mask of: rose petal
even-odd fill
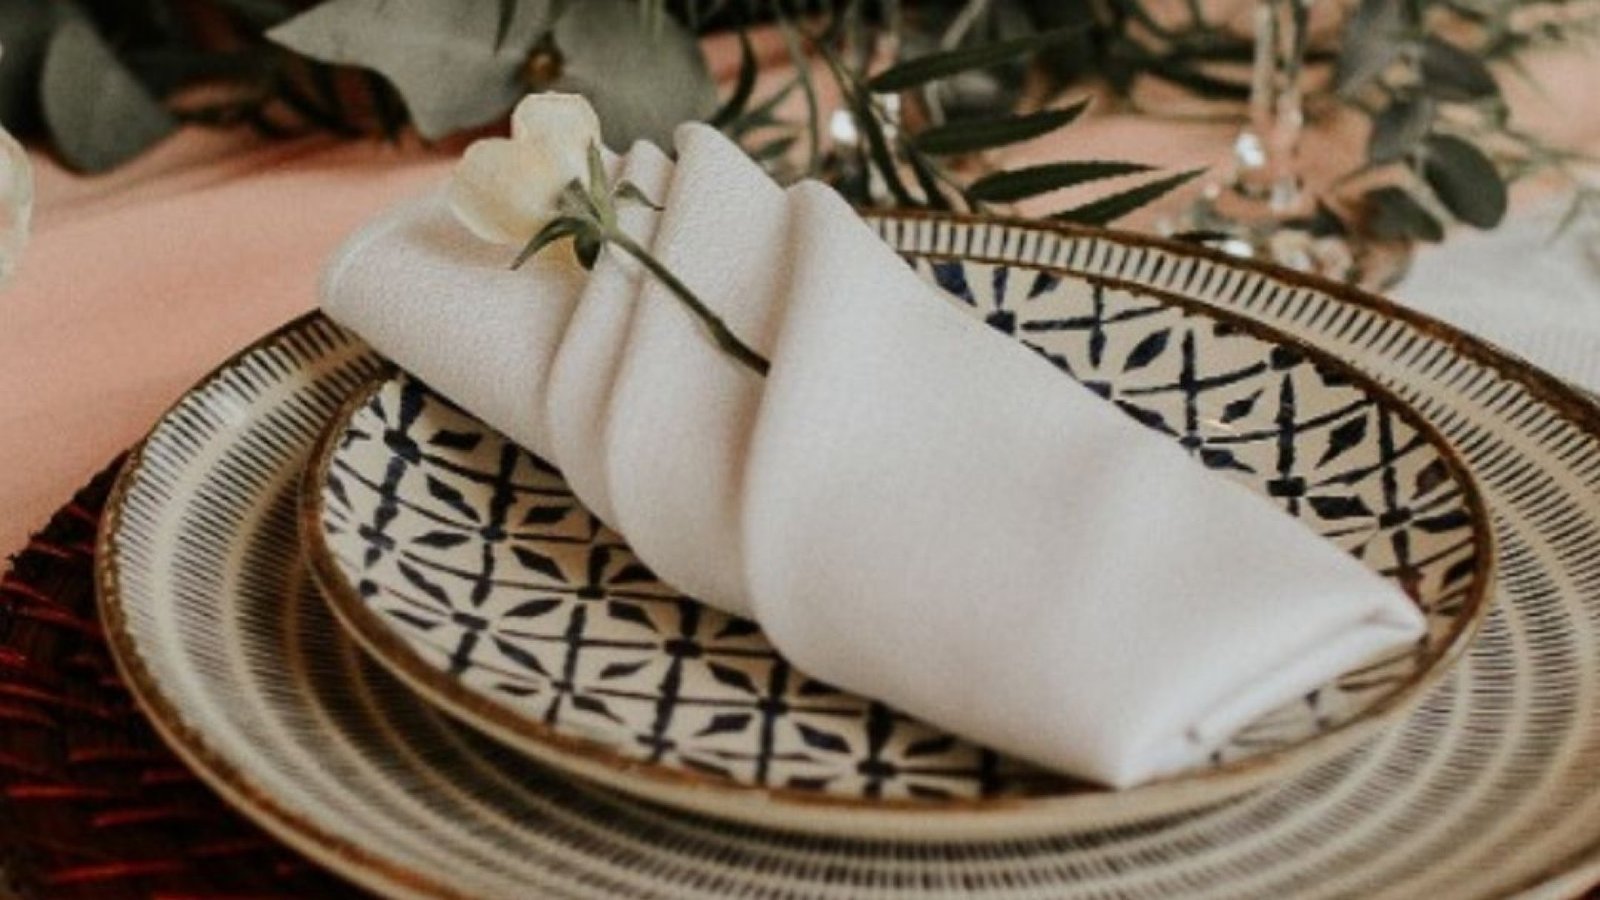
[[[577,171],[587,184],[586,161],[589,146],[601,144],[600,124],[594,110],[587,99],[578,94],[548,92],[528,95],[519,102],[512,115],[511,128],[513,140],[544,144],[553,152],[566,158],[570,167]]]
[[[521,245],[527,242],[556,214],[559,198],[566,185],[583,174],[583,169],[574,169],[571,163],[542,143],[492,138],[475,142],[466,151],[456,167],[449,189],[449,202],[457,218],[477,236],[492,243]]]

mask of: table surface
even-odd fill
[[[0,519],[0,555],[11,553],[88,477],[138,438],[183,391],[238,347],[314,305],[321,264],[357,225],[395,202],[442,184],[453,157],[439,150],[317,137],[270,143],[245,132],[184,132],[112,175],[81,179],[36,154],[37,202],[34,235],[15,280],[0,291]],[[1600,389],[1600,273],[1590,259],[1595,242],[1588,234],[1550,243],[1546,185],[1520,191],[1521,224],[1487,236],[1469,236],[1423,256],[1400,297],[1499,340],[1567,377]],[[1114,114],[1091,119],[1064,133],[1060,147],[1047,140],[1026,146],[1013,156],[1019,164],[1051,157],[1137,159],[1163,166],[1217,165],[1235,128],[1229,123]],[[1538,61],[1543,91],[1506,82],[1524,124],[1572,147],[1600,147],[1600,99],[1589,95],[1590,79],[1561,74],[1590,61],[1568,57]],[[1567,897],[1600,878],[1599,862],[1550,894]],[[711,47],[714,66],[726,73],[734,56],[726,42]],[[1359,148],[1360,133],[1346,119],[1327,126]],[[1507,263],[1534,259],[1535,278]],[[1514,290],[1516,303],[1491,301]],[[1340,164],[1336,153],[1318,163]]]

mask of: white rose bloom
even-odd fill
[[[601,132],[598,117],[587,99],[580,95],[561,93],[543,93],[528,96],[518,103],[511,116],[511,136],[516,141],[544,141],[557,150],[575,156],[573,163],[580,168],[586,165],[588,147],[601,144]]]
[[[449,190],[449,202],[458,219],[477,236],[492,243],[519,245],[526,243],[558,212],[561,193],[575,179],[588,186],[588,149],[600,142],[599,122],[587,99],[572,94],[544,93],[524,97],[512,115],[512,138],[488,138],[471,144],[456,167]]]

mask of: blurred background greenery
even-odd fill
[[[0,120],[13,132],[45,143],[68,166],[88,174],[116,168],[188,122],[289,136],[316,130],[354,137],[436,141],[496,126],[526,91],[557,89],[585,93],[600,112],[608,142],[620,146],[638,137],[665,142],[673,125],[689,119],[709,120],[736,138],[779,177],[823,176],[859,204],[992,211],[1063,188],[1116,177],[1118,189],[1050,215],[1084,223],[1111,223],[1200,174],[1157,170],[1137,160],[1075,159],[1070,129],[1090,103],[1156,115],[1242,116],[1254,50],[1247,17],[1202,0],[323,0],[0,0]],[[1318,0],[1308,53],[1309,113],[1354,112],[1371,122],[1359,165],[1317,193],[1317,227],[1397,241],[1439,240],[1450,222],[1493,228],[1506,212],[1506,185],[1537,172],[1573,172],[1584,160],[1519,129],[1496,77],[1515,77],[1530,50],[1591,40],[1600,17],[1596,0]],[[719,87],[706,64],[703,35],[737,36],[743,60],[736,74]],[[1007,169],[995,151],[1058,131],[1057,160]],[[786,76],[774,87],[766,78],[758,45],[780,47]]]

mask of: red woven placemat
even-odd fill
[[[124,688],[103,640],[95,609],[93,550],[100,511],[118,466],[114,465],[81,490],[17,556],[0,582],[0,797],[0,849],[9,878],[23,897],[166,900],[262,900],[269,898],[357,897],[363,894],[319,870],[232,811],[167,749]]]

